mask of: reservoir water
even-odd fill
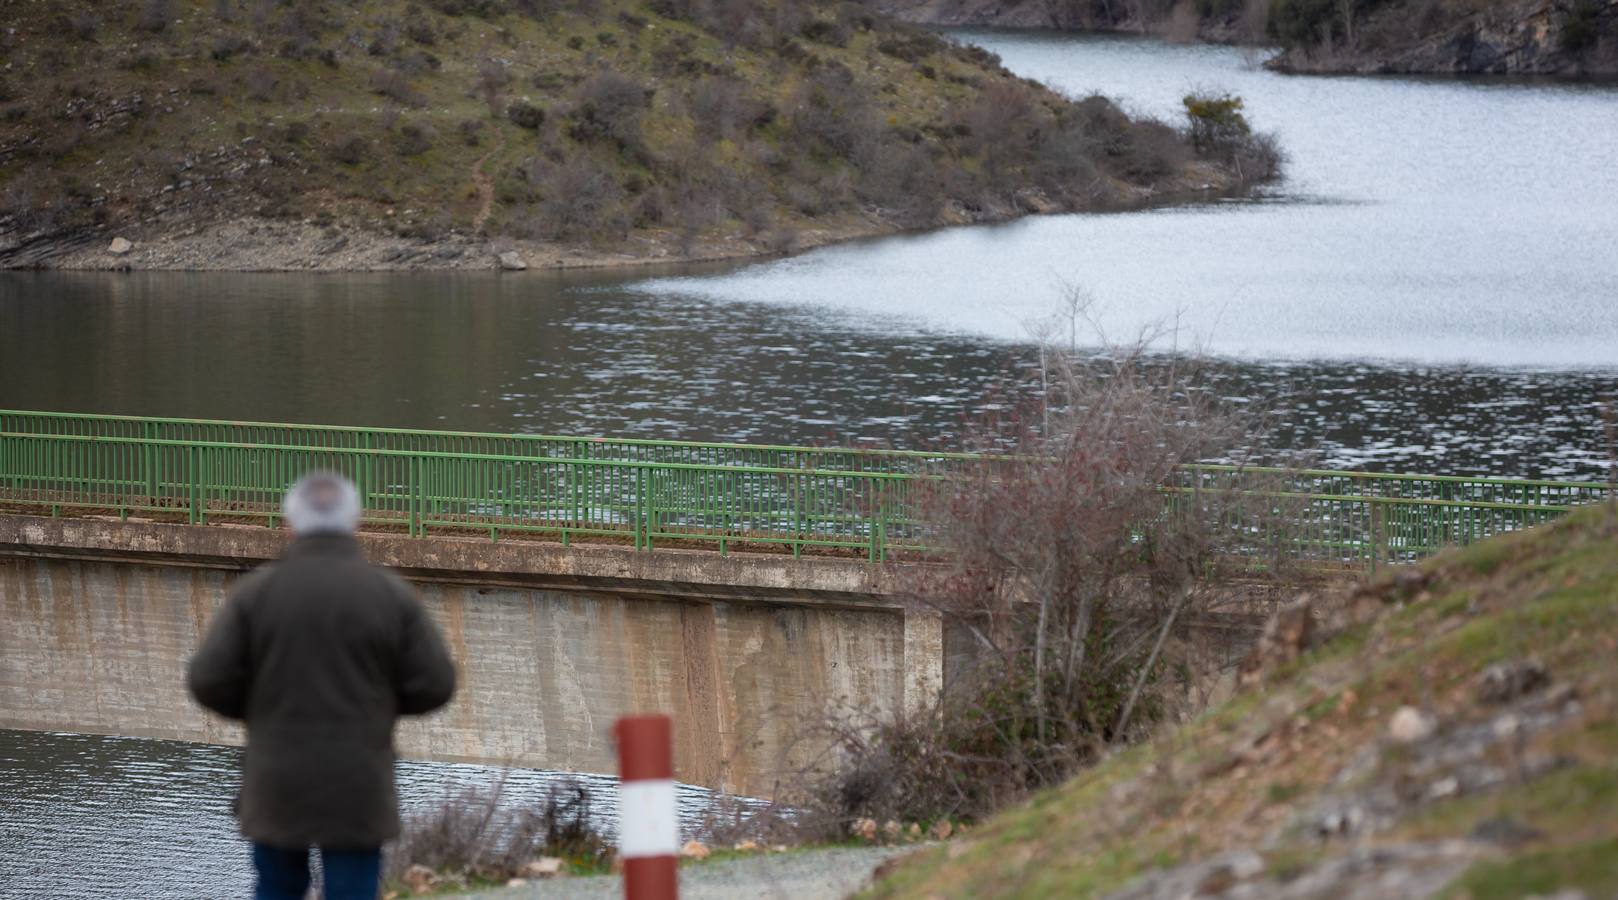
[[[1074,92],[1101,91],[1144,113],[1170,117],[1189,88],[1227,89],[1242,95],[1257,127],[1277,132],[1291,158],[1288,177],[1254,199],[1097,216],[1063,216],[869,241],[764,263],[652,273],[287,275],[0,273],[0,407],[223,418],[777,442],[871,440],[903,445],[948,443],[993,389],[1027,365],[1026,321],[1053,312],[1065,285],[1080,285],[1097,298],[1099,323],[1115,338],[1173,321],[1180,346],[1199,344],[1220,358],[1214,372],[1224,393],[1275,407],[1280,444],[1319,448],[1325,465],[1500,476],[1604,477],[1607,457],[1598,404],[1618,394],[1618,91],[1611,87],[1474,81],[1284,77],[1255,68],[1242,50],[1127,40],[976,31],[962,36],[997,51],[1012,70]],[[227,817],[236,751],[147,741],[0,732],[0,897],[84,896],[201,897],[239,895],[247,863]],[[490,777],[487,769],[411,763],[400,768],[407,803],[419,804],[453,780]]]

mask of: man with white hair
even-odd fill
[[[253,844],[257,900],[302,900],[310,883],[310,847],[320,847],[327,900],[375,900],[379,890],[381,844],[399,833],[392,733],[397,716],[425,714],[447,703],[455,688],[455,670],[444,641],[412,589],[393,573],[365,562],[354,535],[362,512],[355,486],[338,474],[317,471],[299,480],[286,495],[282,511],[296,536],[282,558],[241,579],[213,619],[187,673],[191,692],[204,707],[246,724],[247,740],[237,812],[242,832]]]

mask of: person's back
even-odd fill
[[[454,670],[442,640],[413,591],[398,576],[364,562],[352,532],[359,510],[353,487],[335,476],[320,474],[306,478],[288,495],[287,514],[299,536],[282,559],[245,577],[216,616],[189,669],[190,689],[201,704],[223,715],[245,721],[248,735],[238,812],[243,834],[254,842],[260,898],[301,897],[308,878],[308,847],[319,846],[324,856],[329,898],[344,893],[374,899],[379,846],[399,831],[393,772],[392,728],[398,715],[427,713],[448,701],[454,689]]]

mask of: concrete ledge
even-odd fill
[[[368,559],[418,581],[539,588],[731,602],[778,603],[857,609],[897,609],[901,605],[892,597],[895,568],[856,559],[822,556],[795,558],[785,554],[737,553],[676,549],[640,550],[611,544],[578,544],[436,536],[419,538],[390,534],[361,534],[361,542]],[[52,517],[0,514],[0,555],[79,559],[202,567],[241,571],[279,557],[292,537],[286,530],[240,525],[188,525],[88,517]]]

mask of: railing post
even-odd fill
[[[146,490],[149,500],[149,505],[157,506],[158,494],[158,474],[156,468],[157,447],[152,443],[143,444],[143,465],[146,475]],[[156,439],[156,423],[148,422],[143,424],[143,434],[149,442]]]
[[[1370,550],[1371,572],[1375,573],[1382,562],[1385,546],[1385,521],[1386,513],[1381,504],[1372,501],[1368,501],[1370,505]]]
[[[411,537],[419,536],[421,518],[420,503],[422,475],[422,462],[419,456],[411,455],[410,460],[410,476],[408,488],[409,503],[408,514],[408,532]]]
[[[638,545],[639,549],[651,550],[653,542],[652,534],[654,527],[654,504],[655,470],[649,464],[639,470],[640,476],[637,480],[640,496],[640,523],[639,527],[641,541]]]
[[[873,506],[873,517],[870,530],[871,531],[869,557],[870,561],[875,562],[882,561],[885,557],[885,545],[886,531],[885,526],[886,512],[883,482],[879,478],[875,483],[875,502]]]
[[[200,492],[200,468],[201,448],[194,445],[190,447],[188,471],[188,487],[189,497],[188,520],[190,524],[198,524],[199,520]]]

